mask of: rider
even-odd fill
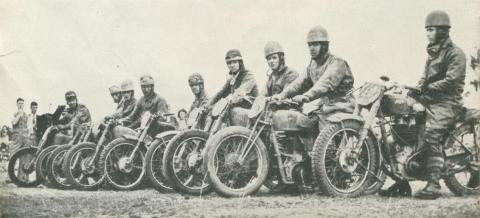
[[[466,72],[466,57],[463,51],[453,43],[449,36],[449,31],[451,26],[449,17],[447,13],[443,11],[433,11],[427,15],[425,25],[427,38],[429,42],[427,49],[428,59],[427,59],[424,73],[417,86],[421,91],[419,98],[429,110],[426,116],[425,134],[426,158],[427,184],[425,188],[416,193],[415,197],[423,199],[435,199],[441,196],[440,191],[441,187],[439,182],[444,165],[443,153],[441,144],[449,126],[454,123],[456,115],[460,113],[463,107],[463,103],[462,94],[464,89]],[[416,95],[411,91],[410,95]]]
[[[134,129],[140,126],[141,117],[144,113],[148,111],[152,114],[157,113],[168,113],[169,111],[166,100],[162,97],[157,94],[154,90],[154,81],[151,75],[143,75],[140,79],[141,88],[144,95],[137,101],[135,107],[131,113],[120,121],[126,124],[128,124],[127,127]]]
[[[265,90],[262,91],[262,95],[268,97],[277,94],[281,93],[285,87],[291,83],[298,77],[298,73],[293,69],[285,65],[285,58],[284,51],[280,44],[275,41],[271,41],[266,44],[264,50],[265,57],[271,71],[268,74],[268,79],[266,85]]]
[[[258,95],[258,91],[257,84],[253,75],[250,71],[246,70],[244,65],[242,56],[239,50],[235,49],[231,49],[226,53],[225,60],[227,65],[229,69],[229,73],[230,77],[226,82],[222,88],[216,93],[208,103],[208,107],[212,106],[219,100],[228,96],[232,96],[232,103],[240,107],[249,108],[251,104],[243,101],[243,97],[253,98]]]
[[[353,97],[347,94],[353,89],[354,79],[349,66],[346,61],[329,53],[329,40],[327,30],[321,26],[315,26],[309,32],[307,36],[307,41],[311,56],[311,60],[304,73],[302,74],[289,85],[279,94],[272,96],[273,100],[282,100],[288,98],[293,97],[293,101],[300,103],[306,103],[321,98],[323,104],[319,110],[315,111],[316,117],[321,117],[319,124],[321,129],[324,123],[324,118],[334,109],[339,110],[343,110],[347,112],[353,111]]]
[[[187,114],[188,118],[194,109],[205,107],[204,106],[208,104],[208,97],[205,92],[204,85],[204,80],[200,73],[194,73],[189,76],[188,81],[191,90],[195,97],[195,99],[192,103],[190,109]],[[202,126],[204,125],[199,125]]]
[[[118,85],[114,85],[109,88],[109,89],[111,96],[115,104],[116,102],[117,104],[117,106],[119,106],[122,99],[121,91],[120,87],[116,86]]]
[[[109,116],[109,118],[113,118],[118,119],[123,118],[129,115],[133,110],[135,106],[137,100],[135,99],[134,94],[133,82],[130,80],[126,80],[121,83],[121,87],[119,92],[121,95],[122,100],[119,103],[117,109],[115,113]]]
[[[76,129],[80,125],[86,123],[91,122],[91,117],[90,113],[88,109],[85,105],[78,103],[77,94],[73,91],[68,91],[65,93],[65,97],[68,107],[59,120],[60,124],[56,125],[56,129],[60,131],[55,135],[53,144],[57,145],[66,143],[71,139],[71,135],[69,136],[66,131],[70,128]],[[73,131],[71,134],[73,135]]]

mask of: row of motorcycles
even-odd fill
[[[250,110],[235,106],[232,95],[222,99],[209,110],[201,108],[192,111],[188,119],[189,129],[181,131],[175,130],[175,124],[166,121],[171,114],[146,114],[142,119],[140,128],[118,135],[114,129],[123,127],[115,119],[106,119],[97,130],[86,125],[79,127],[67,145],[51,145],[51,136],[55,131],[54,126],[63,108],[59,107],[51,117],[51,126],[47,128],[37,147],[24,148],[13,154],[9,162],[8,171],[11,180],[20,187],[33,187],[41,183],[58,188],[74,188],[80,190],[94,190],[107,185],[118,190],[129,190],[149,185],[162,192],[174,191],[195,195],[203,195],[213,191],[225,197],[241,197],[255,194],[263,185],[275,192],[294,190],[301,192],[317,190],[327,196],[354,197],[376,193],[383,187],[387,176],[398,182],[425,180],[425,147],[423,143],[425,115],[432,112],[418,101],[406,95],[407,90],[419,91],[415,88],[390,82],[388,77],[382,77],[379,83],[369,82],[355,90],[356,98],[354,111],[347,111],[343,108],[323,109],[328,112],[325,125],[319,125],[318,119],[312,119],[313,114],[302,113],[302,105],[288,99],[279,101],[260,96],[250,103]],[[480,148],[478,144],[479,110],[466,108],[458,117],[443,140],[445,165],[442,177],[450,191],[459,196],[480,193]],[[152,134],[152,125],[160,125],[162,130],[160,134]],[[28,176],[20,178],[19,170]],[[241,100],[249,103],[248,97]]]

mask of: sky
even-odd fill
[[[435,0],[426,1],[420,0],[391,1],[377,0],[354,1],[298,0],[230,0],[138,1],[73,0],[69,1],[19,1],[1,0],[0,8],[0,123],[9,122],[14,115],[16,97],[23,97],[27,102],[36,101],[40,104],[40,113],[52,112],[58,104],[65,104],[64,93],[68,90],[77,91],[79,102],[88,106],[95,121],[113,111],[114,105],[108,91],[109,86],[119,84],[126,79],[132,79],[136,86],[135,94],[138,99],[141,95],[138,78],[144,74],[153,75],[155,82],[155,90],[168,101],[173,111],[183,108],[188,108],[193,99],[187,80],[190,73],[198,72],[204,76],[207,93],[212,96],[226,80],[228,70],[224,60],[225,51],[236,47],[242,52],[246,68],[253,72],[260,87],[264,88],[268,66],[262,53],[265,43],[272,40],[280,42],[285,50],[287,64],[302,73],[310,59],[306,39],[307,32],[315,25],[322,25],[329,31],[331,52],[349,63],[355,78],[355,87],[367,81],[376,81],[380,75],[388,75],[392,80],[413,85],[421,75],[426,59],[426,40],[424,26],[425,17],[431,10],[443,10],[449,13],[452,25],[451,32],[452,40],[469,56],[480,43],[480,0],[459,0],[455,1]]]

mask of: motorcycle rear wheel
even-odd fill
[[[259,138],[254,142],[249,152],[246,154],[243,162],[240,161],[240,157],[241,151],[245,149],[245,145],[250,144],[249,137],[251,132],[248,128],[237,126],[232,126],[221,130],[209,139],[207,143],[206,157],[205,161],[207,166],[208,178],[213,187],[218,194],[227,197],[242,197],[251,195],[257,192],[266,181],[270,164],[267,149],[263,142]]]
[[[471,167],[467,167],[464,171],[454,174],[448,176],[444,179],[445,183],[449,190],[453,192],[457,196],[480,194],[480,171],[474,171]],[[455,130],[454,135],[457,139],[460,139],[464,143],[473,143],[473,131],[475,131],[470,124],[466,124],[461,126]],[[446,142],[446,146],[450,147],[454,146],[454,143],[458,143],[453,138],[449,137]],[[472,161],[474,157],[471,154],[468,158]],[[459,177],[461,173],[464,174],[464,178]],[[466,139],[468,141],[463,141]]]

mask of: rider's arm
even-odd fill
[[[137,104],[134,104],[134,108],[129,115],[124,118],[123,118],[125,122],[131,123],[135,121],[138,116],[139,116],[141,111],[143,110],[141,105],[141,100],[140,100],[135,103]]]
[[[297,72],[294,70],[290,68],[288,68],[288,69],[285,73],[285,79],[284,77],[285,83],[283,88],[285,89],[285,87],[286,87],[293,83],[299,76],[298,72]]]
[[[350,70],[349,66],[345,61],[341,60],[336,60],[331,63],[320,78],[304,95],[309,98],[310,102],[320,97],[326,93],[335,90],[339,85]]]
[[[436,91],[447,92],[453,88],[455,88],[455,84],[460,81],[464,80],[465,76],[466,68],[466,58],[464,53],[458,50],[454,50],[446,55],[447,65],[447,70],[445,78],[432,83],[428,85],[428,90]]]
[[[159,113],[169,113],[169,108],[165,99],[159,96],[158,97],[158,98],[156,106],[157,106],[156,111]]]
[[[293,82],[286,86],[280,95],[284,98],[289,98],[294,96],[313,85],[311,80],[308,75],[309,69],[308,67],[304,72],[297,77]]]
[[[255,98],[258,93],[252,93],[253,90],[257,88],[257,84],[253,74],[249,73],[250,72],[245,72],[245,74],[242,79],[240,83],[240,85],[232,94],[236,96],[246,96],[252,94],[253,94]]]
[[[213,105],[221,98],[224,97],[225,93],[228,91],[229,87],[230,79],[228,79],[224,85],[222,87],[211,99],[208,103],[208,105],[212,106]]]

